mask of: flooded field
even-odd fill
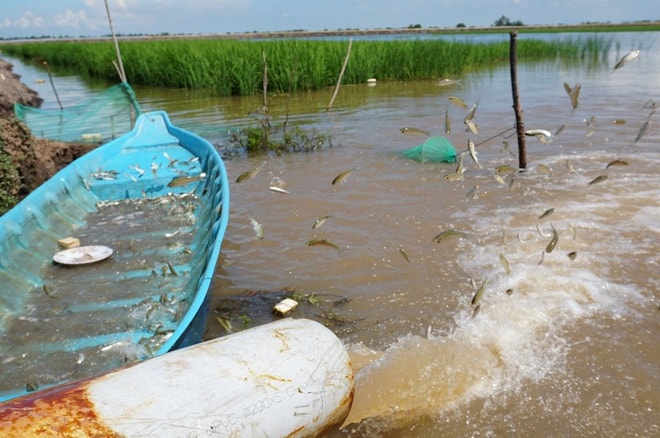
[[[609,57],[596,65],[519,64],[519,85],[526,129],[550,130],[551,140],[526,137],[528,172],[508,174],[503,166],[517,167],[517,142],[510,129],[515,124],[508,64],[462,78],[459,85],[439,87],[435,81],[342,87],[331,112],[325,111],[333,90],[270,98],[274,124],[284,120],[331,135],[333,147],[314,153],[228,158],[225,162],[231,183],[231,215],[213,285],[212,313],[207,326],[208,339],[273,319],[270,307],[287,291],[307,299],[293,315],[325,321],[345,343],[354,361],[357,384],[353,409],[338,436],[364,437],[499,436],[547,434],[558,436],[650,436],[659,434],[660,382],[660,296],[659,292],[660,206],[660,131],[655,102],[660,102],[660,62],[655,33],[620,35]],[[166,109],[174,121],[221,144],[228,128],[250,124],[247,114],[261,106],[260,97],[218,99],[194,93],[135,88],[144,109]],[[402,127],[414,127],[449,139],[460,153],[471,139],[476,143],[480,167],[467,155],[462,179],[448,180],[457,164],[414,162],[400,153],[425,141],[425,135],[402,135]],[[458,96],[470,106],[479,103],[474,119],[480,135],[467,131],[463,122],[467,110],[450,103],[448,96]],[[640,57],[614,72],[611,68],[623,54],[641,47]],[[574,110],[563,84],[582,85],[578,106]],[[266,160],[264,167],[253,178],[238,184],[235,178]],[[330,183],[348,169],[353,171],[339,184]],[[445,135],[445,110],[450,114],[451,132]],[[450,228],[462,234],[433,239]],[[255,233],[254,220],[262,226],[263,239]],[[321,238],[335,246],[307,244]],[[284,188],[289,194],[268,190],[273,185]],[[328,216],[322,226],[312,227],[318,219]]]

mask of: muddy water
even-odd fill
[[[525,127],[561,131],[549,144],[527,136],[528,172],[504,177],[504,185],[495,178],[495,167],[518,163],[504,148],[504,136],[485,141],[514,125],[508,65],[463,78],[459,87],[437,87],[434,82],[377,84],[342,88],[331,112],[324,111],[333,90],[271,99],[271,112],[281,121],[288,108],[290,120],[331,135],[333,147],[319,153],[227,158],[226,165],[231,180],[265,160],[267,165],[252,179],[231,186],[231,215],[213,288],[213,308],[225,312],[231,299],[235,308],[223,314],[237,328],[270,320],[270,307],[283,290],[321,298],[321,304],[301,306],[296,315],[323,320],[344,340],[356,368],[355,402],[346,424],[336,436],[490,436],[529,435],[649,436],[659,434],[660,384],[660,302],[658,272],[660,241],[660,183],[658,179],[660,128],[651,108],[643,108],[650,98],[660,102],[660,54],[652,49],[613,74],[610,67],[633,46],[622,45],[601,64],[587,66],[554,64],[519,65],[519,77]],[[228,127],[248,124],[245,114],[261,106],[261,98],[215,99],[192,93],[137,89],[145,106],[167,109],[174,120],[220,143]],[[399,152],[422,143],[425,137],[402,135],[400,128],[411,125],[444,136],[444,112],[448,108],[453,129],[447,136],[460,152],[471,137],[476,143],[481,169],[467,156],[463,180],[449,181],[444,176],[455,172],[455,164],[419,163],[403,158]],[[479,105],[474,119],[480,130],[479,137],[465,131],[462,121],[466,111],[448,102],[450,94]],[[578,108],[573,110],[562,83],[583,84]],[[215,318],[209,319],[207,337],[221,336],[227,331]],[[432,238],[449,227],[466,233],[436,242]],[[477,313],[470,301],[482,283],[486,283]],[[313,238],[325,239],[338,247],[306,245]],[[331,185],[336,174],[355,169],[342,183]],[[262,224],[264,238],[257,238],[250,217]],[[548,253],[553,227],[559,236],[555,247]],[[316,218],[331,216],[320,228],[312,229]],[[289,195],[268,190],[274,183],[288,190]],[[649,127],[638,141],[634,141],[646,121]],[[517,154],[516,138],[512,136],[510,149]],[[616,159],[628,164],[605,166]],[[602,174],[608,179],[588,184]]]

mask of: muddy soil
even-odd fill
[[[39,107],[43,101],[34,91],[21,82],[20,76],[12,72],[13,65],[0,58],[0,155],[4,155],[9,160],[1,160],[0,179],[0,197],[9,197],[16,200],[20,200],[72,161],[95,147],[97,145],[69,143],[48,140],[32,136],[28,128],[14,118],[13,106],[15,102],[25,105]]]

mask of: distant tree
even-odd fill
[[[495,21],[493,25],[496,26],[524,26],[524,25],[521,20],[513,21],[512,21],[507,17],[503,15],[500,18]]]
[[[458,28],[464,28],[467,26],[462,22],[459,23],[455,26]]]
[[[420,24],[411,24],[407,27],[410,29],[417,29],[422,28],[422,25]]]

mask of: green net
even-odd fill
[[[26,106],[16,103],[14,109],[16,117],[27,125],[34,136],[54,140],[69,142],[96,142],[109,140],[130,131],[136,118],[140,114],[140,110],[135,93],[128,83],[123,82],[100,92],[93,96],[73,106],[62,109],[42,109]]]
[[[422,144],[403,152],[403,155],[411,159],[422,162],[445,162],[450,163],[455,162],[457,153],[451,142],[446,138],[438,136],[431,136]]]

